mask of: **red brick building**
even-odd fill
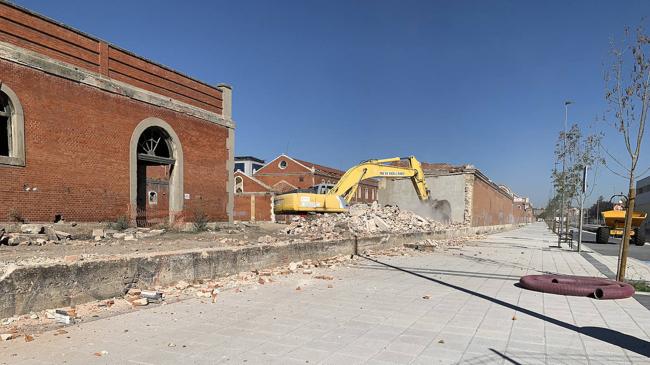
[[[108,221],[124,215],[142,225],[182,219],[200,210],[214,221],[232,220],[234,123],[231,117],[231,88],[225,85],[212,86],[140,57],[101,40],[9,3],[0,2],[0,182],[0,220],[23,219],[31,221],[52,221],[60,218],[77,221]]]
[[[241,171],[234,172],[234,189],[235,193],[234,216],[234,220],[241,221],[274,221],[273,204],[274,193],[270,187],[262,182],[253,177],[247,175]]]
[[[321,185],[320,186],[325,189],[336,184],[340,178],[345,172],[340,170],[301,160],[282,154],[259,169],[253,176],[258,180],[266,184],[276,193],[281,193],[296,189],[305,189]],[[361,182],[357,191],[357,195],[353,201],[358,202],[364,202],[368,203],[377,200],[377,181],[372,179],[366,179]]]

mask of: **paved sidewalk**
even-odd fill
[[[583,244],[581,250],[581,254],[589,261],[597,267],[605,275],[615,279],[618,265],[618,256],[610,256],[599,253]],[[650,265],[632,257],[628,257],[626,272],[626,280],[639,280],[650,281]],[[576,249],[578,243],[574,243],[573,249]],[[563,243],[563,247],[567,247],[567,243]],[[650,250],[649,246],[644,248]]]
[[[546,294],[524,290],[514,285],[521,275],[544,272],[603,276],[583,255],[554,248],[554,236],[540,223],[517,230],[493,235],[458,250],[417,255],[360,259],[348,268],[317,271],[335,276],[333,281],[319,280],[307,275],[291,275],[277,282],[240,293],[223,292],[215,304],[197,299],[161,306],[67,328],[68,334],[45,333],[28,343],[21,340],[0,343],[0,363],[13,364],[177,364],[435,364],[452,363],[477,364],[650,364],[650,312],[633,299],[606,301]],[[93,353],[108,351],[98,358]]]

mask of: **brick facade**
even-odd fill
[[[472,194],[472,226],[482,226],[506,224],[529,223],[533,223],[533,209],[528,202],[519,201],[510,190],[486,180],[480,172],[476,171],[474,174],[474,178]]]
[[[235,195],[234,220],[241,221],[274,221],[273,204],[274,193],[269,186],[254,178],[248,176],[240,171],[234,172],[235,186]]]
[[[0,207],[0,221],[18,216],[30,221],[52,221],[57,214],[70,221],[109,221],[125,215],[135,220],[133,185],[133,141],[135,128],[145,120],[156,119],[171,129],[168,133],[178,139],[171,141],[175,149],[176,164],[170,169],[179,169],[183,178],[176,181],[182,201],[176,200],[170,218],[183,218],[195,211],[202,211],[215,221],[229,220],[229,175],[233,125],[229,115],[224,115],[223,90],[200,82],[126,52],[104,42],[10,4],[0,2],[0,81],[14,91],[22,106],[24,117],[25,165],[21,166],[0,165],[0,194],[3,198]],[[171,210],[167,200],[172,197],[162,189],[156,209]],[[159,178],[154,171],[147,173]]]
[[[513,199],[493,184],[487,182],[475,176],[473,185],[472,212],[472,226],[484,226],[506,224],[514,223],[513,208]]]

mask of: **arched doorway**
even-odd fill
[[[131,141],[131,215],[137,226],[150,226],[160,224],[173,223],[175,216],[183,210],[182,150],[177,136],[168,124],[158,118],[148,118],[141,122],[133,133]]]

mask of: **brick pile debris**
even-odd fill
[[[30,224],[21,224],[19,228],[19,232],[7,232],[4,228],[0,228],[0,245],[17,246],[41,246],[49,244],[64,244],[76,238],[71,234],[57,229],[56,225]],[[94,241],[111,240],[137,241],[138,239],[152,237],[160,235],[166,232],[162,229],[154,229],[142,227],[136,228],[128,228],[122,231],[111,229],[93,229],[90,236]]]
[[[423,217],[410,211],[401,209],[395,206],[380,206],[376,201],[372,205],[364,204],[353,204],[346,213],[326,214],[313,218],[295,217],[290,225],[286,228],[285,232],[290,235],[298,235],[311,239],[331,239],[350,234],[360,236],[367,236],[379,233],[403,233],[440,231],[461,226],[456,224],[441,223],[429,218]]]

